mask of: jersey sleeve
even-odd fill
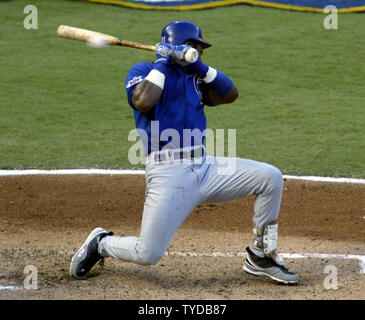
[[[152,64],[150,63],[139,63],[135,65],[129,70],[129,71],[126,78],[125,87],[127,93],[127,97],[129,105],[133,108],[134,108],[132,101],[132,97],[134,90],[139,83],[144,80],[144,79],[149,73],[152,68]]]

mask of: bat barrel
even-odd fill
[[[58,35],[61,37],[76,40],[84,41],[88,41],[92,38],[97,36],[102,37],[106,39],[109,45],[117,45],[118,39],[117,37],[116,37],[101,33],[85,29],[78,28],[64,25],[60,25],[57,30]]]
[[[119,38],[109,35],[89,30],[65,25],[60,25],[57,30],[57,32],[60,37],[87,42],[94,37],[101,37],[105,39],[109,45],[122,46],[130,47],[144,50],[155,51],[155,46],[143,44],[131,41],[119,39]]]

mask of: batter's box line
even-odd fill
[[[304,259],[308,258],[329,259],[356,260],[360,261],[359,262],[360,268],[360,274],[365,274],[365,255],[341,254],[310,253],[296,254],[288,253],[281,253],[280,256],[284,258],[291,259]],[[214,252],[210,253],[204,252],[181,252],[178,251],[174,252],[166,252],[164,256],[172,256],[195,257],[245,257],[248,255],[244,252]]]
[[[0,285],[0,290],[22,290],[23,288],[19,286],[13,285]]]
[[[0,176],[10,176],[33,175],[96,175],[94,174],[103,175],[145,175],[145,170],[129,169],[105,169],[87,168],[85,169],[57,169],[53,170],[39,169],[11,170],[0,170]],[[301,176],[283,175],[283,179],[294,180],[301,180],[319,182],[331,182],[344,183],[365,184],[365,179],[349,178],[320,177],[318,176]]]
[[[365,255],[343,254],[338,254],[316,253],[280,253],[281,257],[289,259],[304,259],[308,258],[327,259],[357,260],[359,261],[360,269],[360,274],[365,274]],[[171,256],[194,257],[246,257],[248,253],[244,252],[192,252],[172,251],[168,251],[164,254],[166,257]],[[76,251],[70,250],[64,250],[60,249],[62,250],[57,250],[57,253],[62,254],[70,255],[74,255]]]

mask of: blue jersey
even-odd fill
[[[143,113],[134,108],[132,101],[132,96],[135,88],[149,73],[153,67],[153,63],[144,62],[136,64],[129,70],[126,80],[126,88],[128,101],[134,112],[135,124],[144,146],[145,155],[147,155],[152,151],[157,151],[167,148],[182,148],[192,146],[196,146],[204,144],[204,139],[206,127],[206,117],[204,113],[203,92],[204,83],[197,76],[190,74],[186,74],[179,65],[175,64],[169,66],[166,73],[164,88],[160,99],[156,105],[147,113]]]

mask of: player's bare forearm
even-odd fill
[[[152,107],[156,105],[160,98],[162,93],[162,89],[158,86],[148,80],[144,80],[137,86],[133,93],[132,100],[133,106],[139,111],[143,113],[147,113]]]
[[[150,110],[157,104],[161,97],[164,87],[165,80],[166,76],[165,75],[169,67],[171,60],[171,45],[167,43],[162,42],[155,45],[156,60],[152,68],[146,77],[135,89],[133,93],[132,100],[133,105],[139,112],[146,113]]]
[[[214,90],[210,88],[208,92],[209,99],[213,105],[228,104],[232,103],[233,102],[238,98],[239,94],[239,92],[236,86],[233,86],[231,90],[223,97],[220,97]]]

